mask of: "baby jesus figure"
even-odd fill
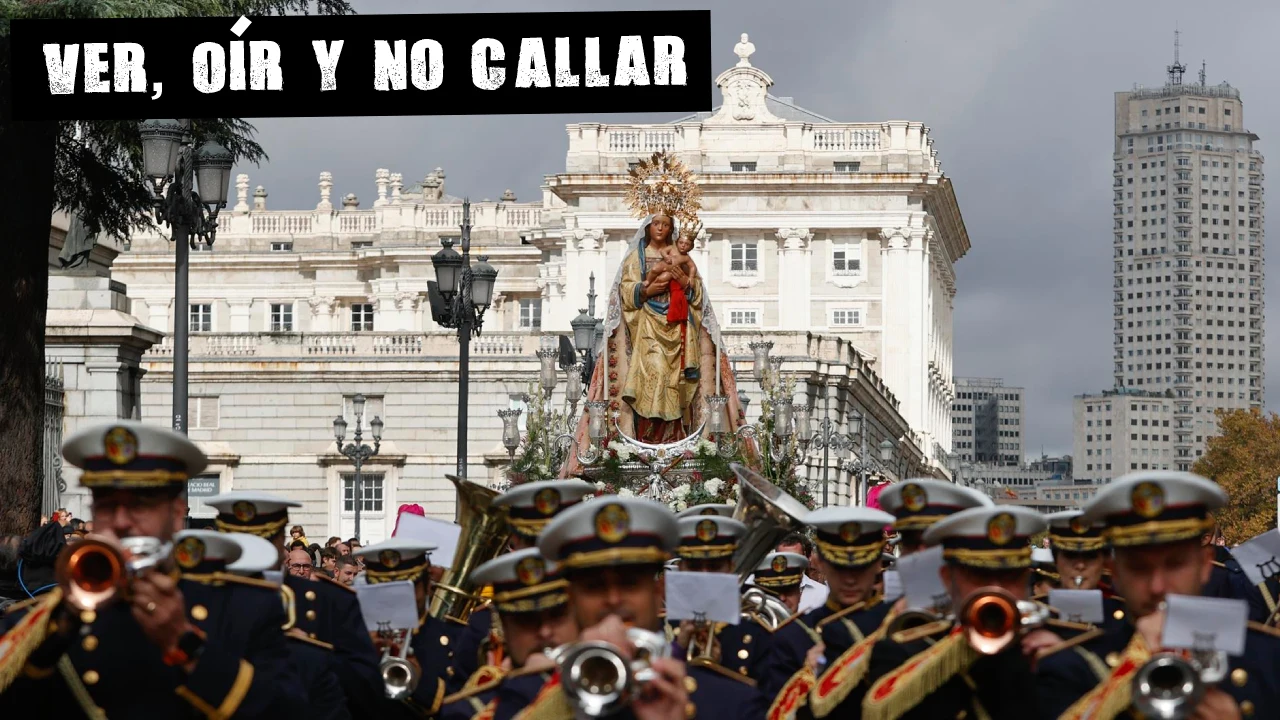
[[[660,251],[663,258],[646,273],[646,284],[667,285],[670,296],[667,314],[668,323],[681,323],[681,358],[685,380],[694,381],[700,379],[697,329],[690,327],[690,310],[688,300],[681,279],[686,278],[689,283],[699,277],[696,265],[689,253],[694,246],[692,234],[681,233],[674,244]]]

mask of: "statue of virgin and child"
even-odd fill
[[[704,281],[690,254],[701,227],[696,215],[700,207],[699,192],[691,172],[674,157],[660,152],[632,169],[627,201],[636,215],[642,218],[609,290],[604,327],[604,347],[596,350],[597,362],[589,385],[587,401],[605,400],[607,394],[610,436],[617,432],[646,444],[669,444],[684,440],[704,426],[708,414],[707,396],[727,396],[723,427],[731,433],[744,423],[731,365],[722,344],[719,327]],[[586,447],[589,418],[584,414],[575,433],[579,447]],[[582,470],[575,457],[570,457],[561,475],[574,476]]]

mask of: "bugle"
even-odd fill
[[[562,687],[577,717],[599,718],[615,714],[629,705],[642,692],[645,685],[658,675],[651,667],[652,660],[670,657],[670,645],[663,634],[636,628],[629,628],[626,635],[636,650],[629,661],[619,648],[605,642],[585,642],[562,646],[550,654],[559,667]]]
[[[982,654],[993,655],[1002,651],[1018,636],[1044,624],[1049,618],[1049,609],[1030,601],[1018,600],[1010,593],[1000,588],[988,587],[974,592],[964,601],[959,618],[971,647]]]
[[[454,475],[445,475],[456,487],[456,522],[461,528],[458,543],[451,565],[436,584],[428,614],[441,620],[451,617],[465,624],[474,608],[480,604],[481,599],[471,586],[470,577],[476,567],[497,557],[507,545],[510,537],[507,507],[494,508],[492,502],[501,493]]]
[[[118,545],[104,540],[85,538],[61,551],[55,564],[55,577],[69,605],[80,611],[95,611],[108,604],[127,597],[131,580],[139,574],[158,565],[168,557],[173,545],[154,537],[128,537],[120,540]]]
[[[1164,652],[1155,654],[1136,673],[1132,682],[1133,706],[1145,717],[1154,720],[1184,720],[1193,714],[1207,687],[1224,679],[1228,669],[1228,661],[1225,652]]]
[[[386,697],[391,700],[404,700],[416,690],[419,680],[419,672],[407,658],[411,653],[411,630],[405,629],[395,631],[380,627],[378,633],[385,643],[379,669],[383,682]],[[398,648],[398,652],[393,652],[393,647]]]

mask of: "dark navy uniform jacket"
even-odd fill
[[[452,670],[446,679],[446,691],[451,694],[459,692],[464,686],[469,678],[484,664],[484,656],[487,651],[485,644],[491,632],[493,620],[493,612],[491,607],[487,606],[474,610],[469,616],[467,626],[455,629],[456,648]]]
[[[1201,592],[1201,596],[1247,600],[1249,607],[1249,620],[1256,622],[1265,622],[1268,615],[1267,606],[1259,589],[1251,584],[1247,576],[1229,550],[1221,546],[1215,546],[1215,559],[1210,579]]]
[[[333,647],[312,639],[287,635],[290,653],[308,701],[307,707],[296,711],[296,715],[311,720],[352,720],[353,716],[348,707],[348,701],[335,670],[338,666],[333,659]]]
[[[726,669],[752,679],[758,682],[764,677],[769,650],[772,632],[754,619],[741,618],[736,626],[716,622],[715,629],[715,636],[719,649],[719,664]],[[668,637],[674,639],[679,628],[680,621],[667,620]]]
[[[76,707],[73,687],[53,662],[61,650],[70,661],[72,676],[111,720],[134,718],[194,718],[220,716],[239,718],[286,718],[308,703],[282,630],[286,617],[277,585],[216,573],[197,579],[184,577],[178,581],[191,623],[207,634],[205,646],[190,677],[181,669],[163,664],[161,651],[143,634],[126,603],[117,602],[92,615],[71,642],[60,649],[50,644],[64,642],[60,636],[50,639],[33,655],[52,658],[41,669],[30,664],[0,697],[0,705],[11,708],[46,708],[50,702]],[[8,632],[31,607],[25,606],[5,614],[0,629]]]
[[[421,670],[416,689],[410,696],[402,701],[384,700],[381,710],[388,717],[396,718],[401,717],[420,718],[432,716],[439,712],[446,694],[445,683],[447,672],[453,665],[453,631],[447,622],[428,616],[414,633],[410,643],[411,651]]]
[[[1127,620],[1122,625],[1109,629],[1085,643],[1057,651],[1040,659],[1036,669],[1041,715],[1045,718],[1056,718],[1110,675],[1112,666],[1127,647],[1137,628]],[[1231,671],[1219,687],[1233,696],[1240,705],[1244,718],[1280,717],[1280,633],[1251,623],[1243,656],[1228,658]]]
[[[771,636],[769,653],[765,662],[760,687],[766,697],[774,698],[788,681],[803,665],[808,651],[819,639],[825,645],[823,656],[829,664],[867,636],[876,631],[884,621],[892,606],[878,596],[867,603],[859,603],[851,609],[837,607],[831,599],[824,605],[792,619],[781,625]]]
[[[368,717],[376,712],[384,698],[384,688],[379,669],[380,655],[375,650],[353,589],[329,579],[307,580],[285,573],[283,583],[293,591],[296,615],[295,626],[312,638],[333,646],[334,673],[341,684],[353,717]]]

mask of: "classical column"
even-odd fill
[[[336,330],[333,325],[334,315],[334,310],[336,299],[332,297],[317,296],[307,299],[312,311],[311,332],[332,332]]]
[[[880,231],[881,247],[881,295],[882,307],[881,358],[877,363],[879,373],[890,390],[902,403],[905,416],[908,379],[907,358],[910,347],[910,317],[907,257],[907,250],[910,234],[910,228],[885,228]]]
[[[247,333],[252,331],[250,321],[253,299],[232,298],[227,299],[229,314],[229,331],[234,332]]]
[[[398,320],[395,330],[410,331],[414,330],[416,312],[421,298],[420,293],[409,291],[401,291],[396,293],[395,298]]]
[[[599,228],[585,229],[580,227],[565,230],[563,236],[564,240],[565,272],[563,302],[555,302],[555,308],[543,308],[543,331],[569,331],[570,322],[577,314],[579,309],[586,307],[590,276],[594,273],[596,279],[597,307],[598,316],[602,316],[607,305],[601,302],[608,294],[610,284],[617,269],[616,262],[611,268],[607,261],[607,234]]]
[[[249,210],[248,198],[249,176],[243,173],[237,175],[236,182],[237,198],[237,202],[232,210],[237,213],[247,213]]]
[[[331,172],[326,171],[320,173],[318,185],[320,193],[320,200],[316,207],[317,211],[333,211],[333,206],[330,200],[331,192],[333,185]]]
[[[806,228],[780,228],[775,232],[778,239],[778,311],[779,328],[783,330],[804,330],[812,326],[811,305],[811,268],[810,247],[814,235]]]
[[[929,390],[928,363],[929,358],[928,340],[932,327],[932,309],[930,301],[930,262],[929,245],[930,231],[923,228],[913,228],[907,250],[908,256],[911,320],[913,329],[908,352],[911,375],[904,415],[914,430],[926,435],[926,443],[933,430],[926,413],[926,401]]]

